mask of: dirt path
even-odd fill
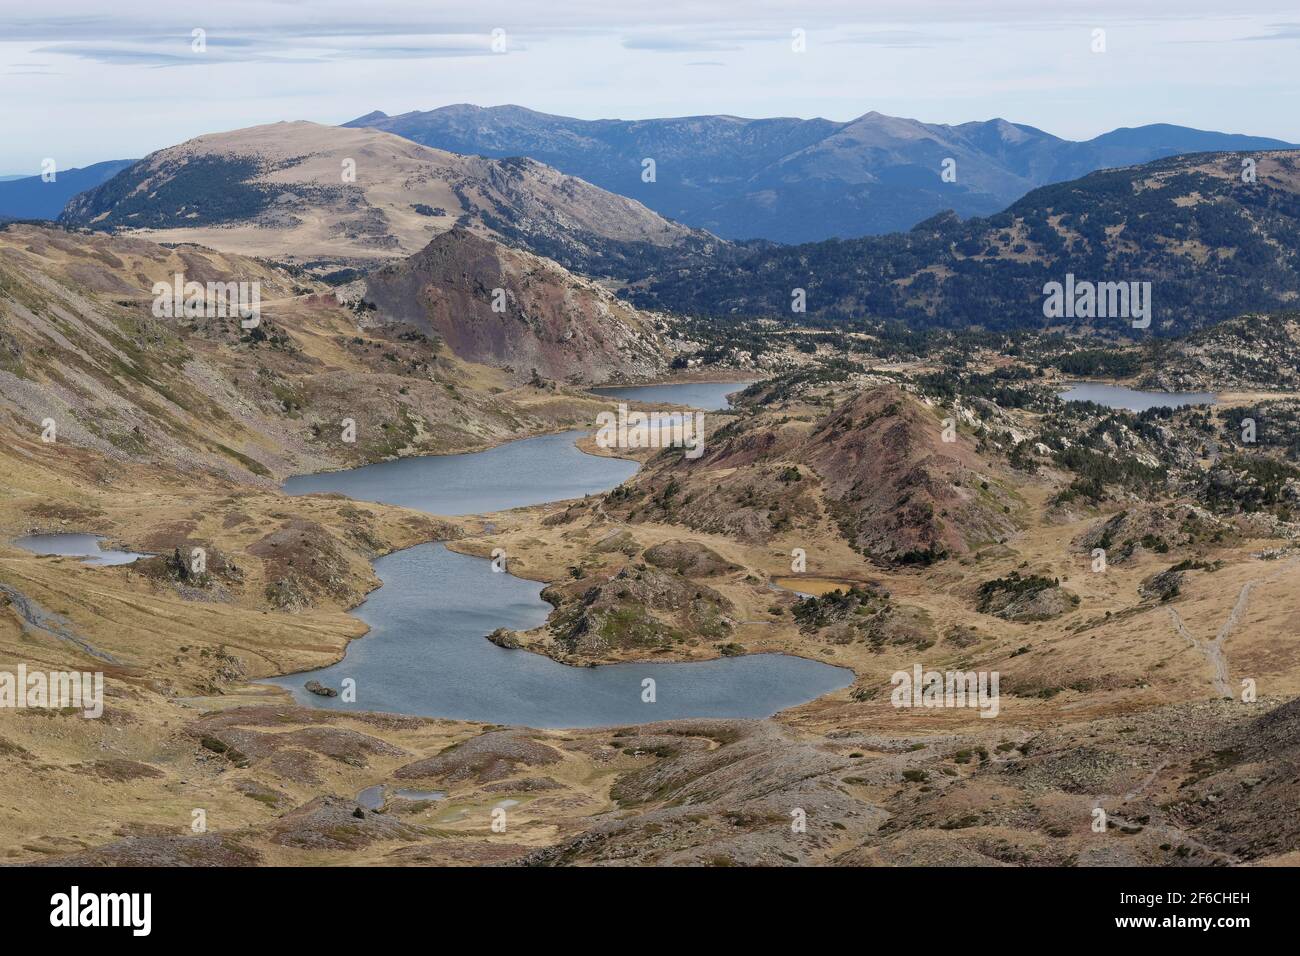
[[[1107,818],[1110,823],[1120,827],[1127,827],[1134,831],[1147,830],[1168,838],[1170,843],[1189,845],[1214,858],[1228,865],[1236,865],[1242,862],[1237,856],[1209,845],[1196,839],[1176,826],[1154,823],[1145,824],[1111,813]]]
[[[1227,618],[1212,641],[1198,640],[1188,629],[1173,606],[1168,609],[1175,630],[1191,644],[1193,648],[1201,652],[1214,669],[1213,683],[1217,692],[1224,697],[1235,697],[1234,692],[1228,681],[1229,665],[1224,648],[1227,639],[1241,622],[1249,603],[1250,594],[1255,587],[1273,582],[1300,565],[1300,561],[1294,561],[1274,574],[1265,578],[1257,578],[1243,585]]]
[[[1150,773],[1137,788],[1126,793],[1123,797],[1123,802],[1129,802],[1141,796],[1151,785],[1155,780],[1159,774],[1168,764],[1170,760],[1162,760]]]
[[[1143,796],[1172,760],[1166,759],[1159,762],[1135,788],[1121,795],[1107,794],[1097,795],[1095,806],[1104,808],[1117,802],[1120,806],[1114,810],[1106,809],[1108,823],[1113,826],[1127,828],[1133,833],[1144,829],[1167,838],[1171,844],[1183,844],[1192,846],[1222,862],[1231,865],[1240,864],[1240,859],[1234,855],[1210,846],[1196,839],[1175,825],[1148,821],[1140,822],[1123,814],[1121,808]]]

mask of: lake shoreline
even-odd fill
[[[1218,394],[1206,392],[1172,392],[1157,390],[1144,390],[1110,381],[1079,379],[1053,382],[1058,391],[1057,396],[1062,402],[1088,402],[1117,410],[1124,410],[1138,414],[1154,408],[1178,408],[1218,404]]]
[[[396,456],[367,464],[480,454],[512,443],[574,432],[586,432],[573,443],[579,452],[597,458],[610,458],[636,462],[639,470],[645,454],[610,448],[600,448],[594,443],[595,424],[576,428],[564,426],[533,433],[529,432],[488,442],[471,450],[459,450],[407,456]],[[428,544],[442,544],[456,553],[476,558],[471,552],[449,546],[454,542],[484,536],[466,533],[465,524],[490,524],[494,517],[517,511],[528,511],[540,508],[559,508],[583,499],[579,496],[505,509],[452,516],[431,513],[412,508],[405,509],[452,524],[459,533],[451,536],[422,539],[404,547],[377,551],[370,562],[371,568],[381,558]],[[286,678],[308,673],[341,663],[345,659],[352,642],[370,636],[372,628],[354,614],[384,583],[379,581],[364,591],[358,600],[342,609],[348,616],[362,625],[361,632],[345,641],[336,657],[322,665],[291,670],[279,670],[244,685],[266,688],[277,686],[259,682],[271,678]],[[594,386],[636,388],[660,385],[694,384],[747,385],[755,381],[746,376],[737,379],[721,378],[702,380],[689,379],[618,386]],[[325,469],[307,474],[316,475],[338,474],[367,465]],[[545,585],[555,583],[548,578],[513,575],[522,579]],[[285,495],[284,487],[290,480],[307,475],[289,475],[280,480],[278,492]],[[574,667],[587,667],[592,665],[552,659]],[[340,494],[336,492],[313,492],[309,494]],[[718,659],[722,654],[715,654],[705,659]],[[384,507],[405,508],[401,504]],[[604,397],[592,394],[597,399]]]
[[[516,648],[502,648],[503,653],[534,652],[528,656],[562,666],[565,671],[578,673],[635,667],[717,665],[721,662],[775,658],[783,658],[845,672],[840,684],[815,695],[778,708],[763,716],[714,715],[682,715],[654,718],[660,720],[716,719],[723,720],[760,720],[771,719],[786,711],[807,705],[852,685],[859,675],[856,669],[845,663],[833,663],[789,650],[760,650],[732,656],[714,652],[712,648],[702,656],[659,655],[602,661],[582,662],[555,657],[537,648],[524,646]],[[296,706],[313,706],[328,698],[315,698],[308,691],[305,696],[286,686],[291,678],[319,673],[344,661],[354,641],[373,634],[374,627],[366,623],[366,631],[349,640],[331,664],[272,675],[247,682],[244,687],[251,690],[270,691],[277,697],[286,697]],[[443,720],[490,725],[501,721],[485,717],[430,714],[412,710],[381,706],[360,708],[366,712],[398,714],[422,719]],[[511,724],[555,731],[580,730],[626,724],[630,720],[613,717],[607,721],[596,723],[564,723],[503,721]],[[441,544],[447,551],[460,557],[486,563],[489,559],[449,548],[447,541],[433,541],[394,550],[376,558],[391,558],[432,545]],[[377,573],[381,582],[348,612],[355,620],[361,620],[354,612],[390,583]],[[506,571],[505,575],[520,582],[545,585],[546,581]],[[489,639],[490,631],[478,637],[478,643],[495,646]]]
[[[487,524],[494,516],[516,511],[532,509],[554,504],[563,505],[582,498],[570,498],[538,505],[524,505],[517,508],[459,516],[434,515],[423,512],[418,513],[452,524],[459,533],[449,537],[432,537],[398,548],[377,551],[370,561],[372,572],[378,560],[423,546],[433,544],[442,544],[450,550],[449,543],[481,535],[466,535],[462,522]],[[362,632],[348,639],[340,649],[338,656],[324,665],[278,672],[256,680],[247,682],[247,686],[278,686],[260,683],[268,678],[286,678],[309,673],[343,662],[352,643],[370,635],[372,628],[354,614],[376,592],[385,585],[376,573],[377,584],[367,589],[356,602],[346,606],[343,612],[363,626]],[[486,451],[514,441],[523,441],[555,434],[562,434],[573,429],[563,429],[540,435],[528,435],[495,444],[481,450]],[[594,457],[609,457],[635,461],[631,456],[610,454],[596,455],[582,447],[582,442],[575,442],[575,446],[581,451]],[[413,456],[409,458],[436,458],[462,454],[475,454],[479,452],[452,452],[444,454]],[[524,580],[533,580],[537,583],[549,583],[539,579],[520,578]],[[455,551],[470,557],[477,557],[465,551]],[[384,505],[388,507],[403,508],[399,505]],[[323,492],[316,492],[312,494],[328,494]],[[588,431],[588,437],[595,432]],[[319,472],[325,474],[336,472]]]
[[[282,489],[285,483],[296,478],[345,472],[369,465],[416,459],[476,454],[518,441],[549,436],[577,430],[596,430],[594,414],[591,423],[558,425],[537,430],[524,430],[514,434],[494,438],[475,444],[440,451],[409,455],[396,454],[353,465],[341,464],[320,468],[310,472],[297,472],[274,476],[277,487]],[[589,390],[593,388],[634,389],[695,385],[748,385],[762,380],[744,376],[737,378],[666,380],[614,385],[596,385],[580,388],[581,394],[572,396],[576,399],[588,399],[604,406],[617,397],[600,395]],[[633,457],[609,454],[598,457]],[[701,409],[705,411],[722,411],[726,409]]]
[[[647,668],[676,667],[686,664],[710,665],[714,668],[723,667],[731,674],[730,694],[734,697],[736,688],[743,685],[744,668],[759,668],[755,673],[769,674],[766,680],[770,684],[773,667],[787,669],[799,661],[798,667],[815,669],[806,673],[827,689],[808,689],[805,697],[795,689],[800,681],[793,679],[776,682],[782,699],[772,702],[772,709],[760,715],[729,712],[726,689],[715,710],[711,701],[704,705],[703,712],[676,715],[683,718],[692,716],[741,719],[765,719],[790,708],[804,705],[852,684],[858,675],[854,668],[785,649],[750,650],[739,654],[727,654],[712,644],[698,643],[689,649],[668,648],[665,653],[656,649],[652,655],[633,654],[613,656],[603,660],[583,660],[555,653],[555,649],[529,642],[518,647],[497,647],[503,654],[513,650],[533,651],[528,657],[551,665],[560,664],[567,673],[595,672],[610,667],[625,676],[627,666],[639,666]],[[366,619],[360,610],[387,586],[398,587],[398,592],[389,595],[383,607],[373,608],[374,614],[384,614],[387,607],[400,607],[402,601],[418,600],[403,582],[409,575],[409,569],[389,564],[389,570],[397,578],[385,577],[380,563],[407,553],[410,565],[429,561],[436,552],[419,552],[424,546],[440,544],[450,554],[482,562],[490,561],[467,544],[472,540],[490,539],[495,525],[505,516],[514,513],[535,519],[539,515],[559,510],[574,502],[583,500],[583,496],[567,496],[508,508],[451,515],[441,514],[417,504],[396,505],[427,515],[442,518],[454,524],[457,533],[446,537],[434,538],[377,555],[371,562],[379,583],[347,610],[348,615],[362,624],[365,630],[346,642],[335,659],[324,665],[279,672],[255,683],[260,688],[276,688],[287,694],[297,703],[326,705],[306,697],[291,681],[294,677],[305,681],[313,674],[329,686],[329,676],[324,672],[343,663],[352,649],[352,640],[374,635],[380,621]],[[537,586],[538,613],[545,612],[540,622],[520,629],[501,607],[502,615],[473,636],[476,644],[494,646],[489,636],[500,628],[520,634],[543,631],[552,612],[540,598],[540,590],[554,582],[554,575],[532,567],[531,573],[510,569],[506,572],[513,581]],[[617,458],[638,465],[630,474],[617,479],[616,484],[627,480],[639,470],[639,455],[618,454],[616,450],[595,450],[589,447],[592,432],[588,429],[567,429],[554,434],[573,434],[572,450],[586,458]],[[379,701],[378,710],[449,719],[478,721],[495,719],[490,716],[440,712],[431,714],[421,711],[422,705],[393,706],[388,701]],[[466,635],[454,633],[460,623],[454,600],[452,608],[439,608],[451,630],[438,633],[438,639],[459,641]],[[578,717],[574,722],[553,723],[543,719],[541,726],[571,728],[600,725]],[[708,681],[717,679],[713,671],[696,673],[692,667],[690,672],[700,678],[694,682],[701,687],[709,686]],[[723,661],[752,661],[738,670]],[[515,440],[521,442],[545,438],[550,436],[528,436]],[[390,652],[406,650],[401,643],[385,649]],[[444,666],[460,652],[451,647],[451,658],[444,658]],[[510,494],[509,485],[494,491],[499,494]],[[363,673],[367,662],[358,663],[356,673]],[[391,619],[384,622],[385,633],[394,626]],[[344,493],[344,497],[367,500],[364,496]],[[615,723],[626,717],[612,714],[609,719]],[[767,698],[756,692],[760,708]],[[518,679],[520,674],[502,675],[503,679]],[[688,693],[677,705],[685,706],[690,697]],[[415,458],[443,458],[448,456],[411,456]],[[411,666],[418,670],[418,653]],[[719,382],[713,384],[726,385],[749,383]],[[532,720],[527,725],[538,725],[538,720]],[[375,686],[373,675],[369,686]],[[471,530],[476,524],[481,530]],[[373,666],[375,657],[368,659]],[[683,686],[692,685],[688,679]],[[453,481],[452,494],[456,493]]]

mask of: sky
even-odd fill
[[[791,116],[847,120],[873,110],[942,124],[1003,117],[1070,139],[1085,139],[1117,127],[1163,122],[1300,141],[1300,5],[1293,0],[1252,0],[1251,5],[1182,0],[807,0],[801,2],[546,0],[60,0],[0,0],[0,174],[38,173],[45,158],[65,169],[110,159],[134,158],[201,134],[290,119],[337,124],[376,109],[392,114],[459,103],[520,106],[580,118],[640,118],[721,113],[752,117]],[[1101,30],[1105,51],[1094,51]]]

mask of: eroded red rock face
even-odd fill
[[[630,307],[597,284],[574,275],[553,262],[496,243],[459,229],[437,237],[418,254],[369,276],[364,297],[376,306],[381,321],[405,321],[439,336],[456,355],[465,360],[507,368],[520,380],[528,380],[534,371],[546,378],[586,383],[643,378],[664,372],[662,346],[651,316]]]
[[[636,520],[664,520],[746,541],[766,541],[782,530],[809,522],[826,525],[866,556],[882,564],[926,564],[1003,539],[1017,531],[1013,516],[1017,501],[1003,489],[1000,469],[980,455],[969,437],[957,431],[953,442],[945,442],[942,415],[904,390],[886,384],[855,394],[809,425],[771,423],[762,417],[736,419],[708,433],[703,456],[693,461],[680,456],[651,461],[624,494],[608,503]]]
[[[999,539],[1015,530],[996,485],[988,480],[994,469],[978,455],[971,440],[956,432],[954,442],[944,442],[942,423],[933,411],[900,389],[888,386],[870,390],[837,407],[815,430],[799,454],[821,477],[826,498],[837,505],[841,528],[853,545],[873,557],[896,561],[921,561],[947,554],[960,554],[981,543]]]

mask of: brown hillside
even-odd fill
[[[998,469],[976,453],[973,442],[959,431],[955,443],[944,443],[942,417],[912,395],[890,384],[855,394],[810,424],[765,414],[710,421],[701,457],[692,461],[673,449],[652,460],[636,479],[607,496],[608,504],[635,520],[671,521],[700,530],[761,542],[786,529],[830,530],[870,559],[887,564],[924,564],[951,554],[963,554],[984,543],[1001,540],[1017,530],[1012,515],[1017,500],[1002,489]]]
[[[418,252],[434,237],[461,223],[481,234],[502,237],[570,264],[591,262],[627,245],[633,249],[717,241],[705,233],[672,223],[633,200],[603,190],[537,162],[522,158],[495,160],[432,149],[381,131],[324,126],[308,122],[285,122],[202,136],[147,156],[105,184],[74,198],[62,217],[73,225],[134,230],[159,240],[201,243],[228,251],[310,263],[324,261],[368,264]]]
[[[598,284],[580,278],[547,259],[501,245],[459,228],[436,238],[415,256],[372,273],[365,281],[365,300],[377,306],[381,319],[404,322],[439,336],[460,359],[507,368],[518,379],[526,380],[533,369],[544,377],[586,383],[649,377],[664,372],[663,346],[650,318],[622,302]]]
[[[888,386],[866,392],[844,403],[822,421],[800,451],[800,459],[814,468],[823,479],[823,491],[841,528],[854,547],[876,560],[925,563],[951,553],[965,553],[973,546],[1003,538],[1016,529],[1006,510],[1011,504],[988,479],[994,469],[975,453],[972,441],[956,432],[956,442],[943,442],[943,425],[937,414],[900,389]]]

